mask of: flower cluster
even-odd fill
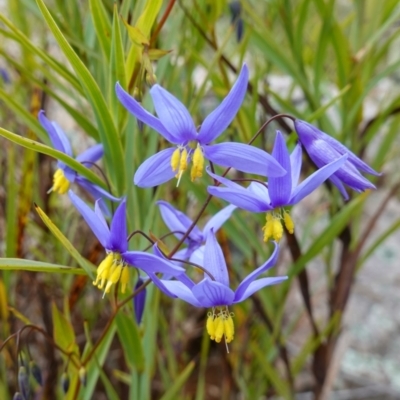
[[[357,191],[376,188],[360,172],[380,175],[332,137],[304,121],[293,119],[299,142],[290,153],[283,135],[278,131],[271,154],[249,144],[226,142],[215,143],[233,121],[244,100],[248,83],[248,67],[244,65],[235,84],[219,106],[207,116],[198,129],[184,104],[158,84],[152,86],[150,93],[157,116],[149,112],[117,82],[116,94],[122,105],[142,123],[157,131],[173,147],[168,147],[151,156],[139,166],[133,178],[134,184],[142,188],[153,187],[164,183],[175,177],[178,185],[189,166],[191,182],[203,177],[213,183],[207,187],[208,194],[231,203],[211,217],[202,230],[196,225],[202,212],[193,220],[164,200],[157,201],[161,216],[170,232],[179,242],[176,248],[170,252],[161,240],[153,241],[152,252],[130,250],[126,216],[126,198],[119,199],[89,181],[59,160],[51,191],[62,194],[68,192],[70,199],[87,223],[105,250],[106,256],[99,266],[94,284],[106,294],[118,283],[123,294],[131,280],[130,272],[133,266],[141,271],[137,273],[136,289],[149,279],[167,296],[181,299],[195,307],[211,308],[205,327],[211,339],[220,342],[224,337],[226,344],[234,339],[234,324],[229,307],[246,299],[262,288],[283,282],[288,277],[259,277],[277,263],[280,243],[285,232],[293,235],[295,227],[289,210],[329,179],[348,200],[345,185]],[[241,281],[235,291],[230,288],[229,271],[221,248],[217,240],[216,233],[237,208],[253,213],[266,213],[266,222],[262,229],[264,242],[268,243],[272,238],[273,250],[270,258]],[[72,157],[71,146],[66,136],[57,124],[48,120],[42,111],[38,119],[48,133],[53,146]],[[89,166],[101,158],[103,151],[102,145],[95,145],[75,159]],[[94,210],[69,188],[73,181],[87,190],[95,199]],[[303,148],[318,168],[313,174],[301,180]],[[109,226],[101,209],[103,200],[121,201],[112,218]],[[236,182],[225,176],[230,168],[266,178],[262,180],[251,178]],[[145,301],[145,291],[134,297],[136,319],[140,321]],[[215,173],[214,165],[228,168],[222,176]],[[243,181],[251,182],[246,187]]]

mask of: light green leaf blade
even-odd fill
[[[44,212],[41,208],[35,205],[36,210],[42,220],[49,229],[53,234],[62,244],[71,255],[89,276],[92,280],[94,278],[94,274],[95,268],[91,263],[82,257],[72,244],[53,223],[50,219]]]
[[[183,371],[182,372],[176,379],[165,394],[164,394],[160,400],[172,400],[176,399],[182,388],[185,383],[190,376],[195,366],[196,365],[194,361],[190,361]]]
[[[111,24],[108,18],[108,16],[103,4],[102,1],[96,0],[89,0],[90,9],[93,22],[100,45],[103,52],[104,57],[109,61],[110,57],[111,41],[110,42],[111,30]]]
[[[79,275],[86,275],[86,273],[83,269],[79,268],[74,268],[67,266],[49,263],[16,258],[0,258],[0,270],[21,271],[43,272],[50,273],[59,273]]]
[[[144,367],[144,357],[143,350],[139,333],[138,328],[136,324],[133,319],[133,314],[131,318],[125,314],[119,313],[116,318],[117,329],[119,338],[124,349],[125,358],[128,364],[131,368],[135,367],[137,371],[142,371]]]

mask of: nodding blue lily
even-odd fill
[[[99,198],[106,198],[115,201],[119,201],[120,199],[113,196],[103,189],[88,180],[69,167],[61,161],[57,161],[57,169],[53,177],[53,187],[49,190],[61,194],[65,194],[69,189],[71,183],[76,183],[82,187],[92,195],[95,200]],[[70,141],[57,123],[48,119],[47,118],[43,110],[41,110],[38,116],[39,122],[48,133],[53,146],[55,149],[64,153],[71,157],[73,157]],[[76,161],[89,166],[99,160],[103,155],[103,144],[98,144],[91,147],[76,157]]]
[[[220,228],[230,217],[232,213],[237,207],[233,205],[229,205],[218,212],[208,221],[202,231],[196,226],[194,227],[185,241],[188,247],[176,253],[175,258],[189,259],[198,264],[203,265],[202,259],[204,250],[202,246],[205,241],[207,236],[211,229],[216,233]],[[189,228],[192,225],[193,221],[182,212],[176,209],[166,201],[159,201],[155,204],[159,205],[160,212],[163,220],[172,233],[179,239],[181,239],[183,235]]]
[[[334,173],[330,176],[329,180],[335,185],[346,200],[349,198],[348,194],[343,184],[348,186],[357,192],[361,192],[370,189],[377,189],[372,183],[361,175],[360,171],[377,176],[382,175],[370,167],[346,147],[335,139],[305,121],[299,120],[295,120],[295,129],[298,135],[300,141],[314,163],[320,168],[343,155],[348,154],[347,161]]]
[[[170,93],[157,84],[151,88],[150,92],[158,118],[154,116],[147,111],[117,83],[116,88],[117,97],[126,109],[138,119],[158,132],[169,142],[177,147],[165,149],[147,159],[139,167],[134,176],[134,183],[140,187],[152,187],[168,181],[176,176],[179,181],[191,161],[191,180],[202,177],[205,158],[218,165],[235,168],[243,172],[254,173],[264,176],[283,176],[286,172],[275,161],[270,155],[262,150],[246,144],[228,142],[210,145],[210,143],[220,136],[233,120],[241,105],[247,89],[248,79],[248,68],[244,65],[236,82],[229,93],[218,107],[205,118],[198,132],[188,111],[182,103]]]
[[[204,253],[204,270],[208,273],[204,273],[204,277],[199,283],[195,283],[185,274],[178,276],[179,281],[159,279],[155,274],[150,274],[150,276],[156,286],[166,294],[173,298],[179,298],[196,307],[212,308],[211,312],[209,312],[206,327],[211,339],[219,343],[224,336],[227,344],[234,339],[234,327],[232,315],[229,311],[228,307],[232,305],[243,301],[257,291],[267,286],[278,284],[287,279],[287,276],[277,277],[266,277],[257,279],[261,274],[276,264],[278,256],[278,245],[274,243],[275,247],[274,251],[270,258],[261,266],[248,275],[239,285],[235,291],[230,288],[229,276],[222,250],[217,241],[212,228],[207,237]]]
[[[97,279],[92,283],[107,294],[113,285],[120,281],[121,285],[121,290],[123,294],[129,281],[129,266],[134,266],[141,269],[148,274],[153,273],[165,273],[175,276],[184,272],[184,269],[175,265],[164,258],[159,257],[155,255],[139,251],[129,251],[128,248],[126,218],[126,200],[124,199],[118,207],[112,219],[110,229],[108,226],[99,204],[101,200],[96,200],[94,212],[89,206],[70,190],[68,193],[71,200],[74,205],[80,213],[106,251],[107,255],[98,268],[97,273]]]
[[[213,195],[223,199],[241,208],[251,212],[266,212],[266,223],[264,227],[264,242],[272,238],[278,242],[282,238],[283,232],[282,220],[290,234],[294,232],[294,224],[290,214],[283,208],[294,205],[307,196],[340,168],[346,162],[348,155],[339,156],[337,160],[331,162],[315,172],[301,183],[298,184],[301,170],[302,160],[302,149],[300,144],[297,145],[290,156],[283,135],[278,130],[272,154],[272,155],[288,173],[284,177],[269,178],[268,183],[264,184],[256,182],[252,182],[247,189],[225,178],[214,174],[209,171],[208,172],[212,177],[227,187],[208,187],[208,192]]]

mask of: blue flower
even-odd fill
[[[57,161],[57,169],[53,177],[53,186],[50,190],[64,195],[69,189],[71,183],[77,183],[91,194],[95,200],[105,197],[113,201],[119,201],[120,199],[113,196],[100,187],[94,184],[63,163],[62,161]],[[71,157],[73,157],[71,146],[67,137],[57,123],[47,119],[43,110],[40,110],[38,117],[39,121],[45,130],[46,130],[55,149],[64,153]],[[89,166],[100,159],[103,155],[103,147],[100,143],[91,147],[76,157],[76,161]]]
[[[108,293],[113,285],[120,281],[121,285],[121,290],[123,294],[129,281],[129,271],[128,266],[134,266],[141,269],[148,274],[153,273],[166,273],[174,276],[183,272],[183,268],[177,266],[165,259],[152,254],[139,251],[128,251],[126,216],[126,199],[123,200],[116,210],[109,228],[99,206],[101,200],[97,200],[94,211],[83,201],[75,194],[70,190],[68,193],[72,202],[85,220],[99,241],[105,249],[107,253],[106,257],[99,266],[97,272],[97,277],[93,284]]]
[[[194,227],[185,241],[188,247],[177,252],[174,258],[183,259],[188,259],[198,264],[203,265],[202,259],[204,250],[202,245],[206,240],[207,236],[212,229],[216,233],[228,218],[229,219],[232,213],[237,207],[233,205],[229,205],[213,216],[206,224],[202,231],[196,226]],[[155,204],[158,204],[163,220],[172,233],[179,239],[181,239],[183,235],[189,228],[192,225],[193,221],[182,212],[176,209],[167,202],[165,201],[159,201]]]
[[[166,294],[173,298],[179,298],[196,307],[212,308],[212,312],[208,313],[207,329],[211,339],[219,343],[224,335],[227,344],[232,341],[234,336],[234,327],[231,313],[229,311],[227,307],[243,301],[257,291],[267,286],[277,284],[287,279],[287,276],[277,277],[268,277],[257,279],[261,274],[276,264],[278,253],[278,245],[274,243],[275,247],[274,251],[270,258],[261,266],[248,275],[239,285],[234,292],[230,287],[228,271],[222,251],[215,237],[213,230],[211,229],[207,237],[204,253],[204,267],[207,272],[202,280],[196,284],[185,274],[176,277],[179,281],[166,280],[160,279],[154,274],[149,274],[155,285]]]
[[[272,155],[277,162],[288,172],[284,177],[270,178],[267,184],[252,182],[247,189],[227,179],[209,172],[212,177],[227,187],[218,187],[214,186],[208,187],[208,192],[213,195],[223,199],[241,208],[251,212],[267,212],[266,217],[266,224],[263,229],[265,242],[271,237],[277,242],[282,238],[283,232],[282,220],[290,233],[294,232],[294,224],[288,212],[282,208],[294,205],[306,197],[341,167],[346,161],[348,155],[346,154],[318,170],[306,179],[300,184],[298,184],[302,162],[302,152],[301,145],[298,144],[290,155],[282,135],[278,130],[272,154]]]
[[[144,289],[139,292],[133,299],[133,305],[135,317],[135,319],[138,325],[141,323],[142,318],[145,306],[147,292],[145,287]],[[135,286],[135,290],[139,289],[144,283],[144,280],[139,276]]]
[[[169,180],[176,176],[179,180],[191,161],[191,181],[202,176],[205,158],[219,165],[235,168],[243,172],[254,173],[264,176],[283,176],[285,172],[268,153],[249,145],[238,143],[223,143],[211,145],[209,144],[220,136],[233,120],[241,105],[247,89],[248,79],[248,68],[244,65],[238,78],[230,92],[218,107],[206,117],[198,133],[192,119],[186,107],[170,93],[157,84],[152,87],[150,92],[158,118],[148,112],[117,83],[116,92],[118,98],[125,108],[139,120],[156,130],[169,142],[177,146],[176,148],[168,148],[152,156],[140,165],[134,176],[134,183],[141,187],[153,187]]]
[[[305,121],[299,120],[295,120],[295,129],[298,135],[300,141],[316,166],[320,168],[343,155],[348,154],[347,160],[329,179],[339,190],[347,201],[349,197],[343,184],[348,186],[358,192],[376,188],[370,181],[363,177],[359,171],[370,174],[379,176],[380,174],[371,168],[352,152],[339,142],[330,136]]]

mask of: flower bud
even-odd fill
[[[146,288],[145,288],[136,295],[133,299],[133,303],[135,315],[135,318],[138,325],[141,323],[142,318],[144,310],[146,298]],[[143,285],[144,281],[139,277],[139,278],[135,286],[135,290],[136,290]]]
[[[26,366],[22,366],[19,368],[18,377],[18,382],[20,390],[21,390],[22,396],[25,399],[29,399],[30,391],[29,381],[29,377]]]
[[[65,372],[64,372],[61,377],[61,383],[64,394],[66,394],[67,393],[69,389],[70,381],[68,374]]]
[[[83,386],[85,387],[87,382],[87,377],[86,370],[84,366],[82,366],[79,371],[79,378],[82,385]]]
[[[41,371],[37,364],[33,361],[30,361],[29,366],[30,372],[36,381],[40,386],[43,386],[43,383]]]
[[[16,392],[13,397],[13,400],[24,400],[24,399],[21,393],[17,392]]]

